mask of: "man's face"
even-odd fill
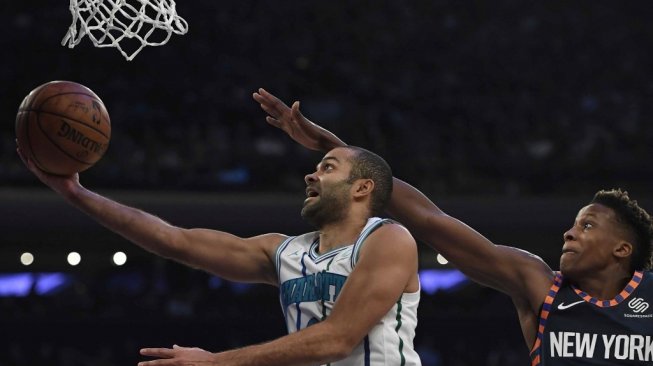
[[[325,156],[317,166],[316,172],[310,174],[305,177],[305,181],[307,185],[306,192],[307,198],[305,199],[301,214],[304,219],[318,228],[320,228],[327,224],[339,221],[345,217],[351,204],[351,190],[352,184],[348,182],[351,169],[351,164],[350,159],[353,153],[350,149],[336,148],[325,155]]]
[[[614,210],[599,204],[590,204],[580,210],[572,227],[564,235],[564,243],[560,260],[560,270],[566,276],[577,280],[584,276],[604,269],[611,264],[614,259],[613,251],[625,238],[624,230],[618,222]]]

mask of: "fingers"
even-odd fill
[[[261,104],[263,104],[265,102],[265,98],[260,94],[255,92],[255,93],[252,94],[253,99],[257,102]]]
[[[18,144],[16,150],[20,158],[23,162],[31,171],[35,171],[36,167],[34,164],[20,147]]]
[[[253,93],[253,97],[257,102],[262,103],[266,102],[270,104],[272,104],[280,102],[280,100],[262,88],[258,88],[258,92]]]
[[[146,356],[161,358],[173,358],[175,353],[175,350],[167,348],[144,348],[140,350],[140,354]]]
[[[22,150],[21,149],[20,144],[19,144],[17,139],[15,140],[16,144],[16,150],[19,156],[23,162],[27,165],[27,160]]]
[[[277,98],[273,95],[264,89],[263,88],[259,88],[258,90],[260,94],[267,98],[272,99],[277,99],[278,101],[278,98]]]
[[[294,119],[304,119],[299,109],[299,102],[297,101],[293,103],[292,108],[289,107],[279,99],[262,88],[258,88],[258,92],[252,94],[254,100],[258,102],[263,111],[267,112],[266,122],[273,126],[281,129],[289,133],[292,129],[291,125]]]
[[[266,118],[266,122],[275,127],[281,128],[282,125],[280,121],[272,117],[268,116]]]
[[[18,155],[25,165],[28,165],[27,159],[20,148],[21,147],[17,147],[16,150]]]
[[[271,108],[275,109],[281,113],[285,109],[289,109],[289,107],[278,98],[268,92],[264,88],[259,88],[257,93],[253,93],[253,98],[258,102],[263,105],[264,104]]]
[[[170,365],[173,364],[167,360],[163,359],[165,360],[159,360],[143,361],[138,363],[138,366],[163,366],[167,364]]]
[[[260,104],[260,107],[267,113],[271,115],[275,115],[280,113],[276,110],[278,110],[278,106],[276,103],[272,102],[262,95],[258,93],[253,93],[253,99]]]
[[[292,105],[291,109],[292,117],[296,119],[301,118],[303,118],[303,116],[301,112],[300,111],[300,103],[299,101],[295,101]]]
[[[170,359],[174,357],[174,351],[170,349],[162,348],[145,348],[140,350],[141,355],[159,358],[160,359],[139,362],[137,366],[157,366],[170,365],[172,364]]]
[[[264,104],[262,104],[260,105],[263,110],[271,116],[275,116],[275,115],[279,114],[275,108],[269,107],[271,106]]]

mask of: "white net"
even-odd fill
[[[172,33],[183,35],[188,31],[188,23],[176,13],[174,0],[70,0],[70,10],[72,14],[72,23],[62,41],[62,45],[72,48],[78,44],[84,36],[88,36],[96,47],[116,47],[129,62],[146,46],[157,46],[166,44]]]

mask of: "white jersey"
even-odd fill
[[[393,222],[387,219],[370,218],[356,242],[350,245],[340,247],[324,254],[318,254],[319,242],[319,232],[313,232],[287,239],[278,247],[275,260],[279,283],[281,304],[289,333],[295,332],[320,321],[328,317],[345,282],[355,266],[365,239],[372,232],[385,223]],[[404,293],[385,316],[377,323],[348,357],[339,361],[330,363],[331,366],[416,366],[421,365],[420,359],[413,346],[420,295],[419,289],[416,293]]]

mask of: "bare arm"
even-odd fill
[[[186,229],[174,226],[155,216],[138,209],[121,204],[86,189],[80,183],[78,174],[67,177],[50,175],[41,171],[30,161],[24,157],[19,148],[18,153],[28,167],[41,181],[63,197],[68,202],[104,226],[143,248],[158,255],[176,260],[193,267],[202,269],[233,281],[277,284],[273,256],[276,246],[286,237],[280,234],[268,234],[246,239],[224,232],[206,229]]]
[[[529,294],[528,288],[534,285],[538,288],[548,290],[552,276],[552,271],[540,258],[520,249],[506,246],[496,245],[475,230],[459,220],[446,214],[417,189],[394,177],[392,198],[388,210],[391,215],[397,218],[408,227],[415,236],[440,253],[473,280],[506,293],[514,298],[525,297]]]
[[[462,222],[446,214],[417,189],[395,177],[389,213],[408,227],[415,236],[440,253],[474,280],[509,294],[515,300],[533,299],[532,303],[539,302],[550,284],[553,275],[551,269],[538,257],[516,248],[496,245]],[[254,98],[268,114],[267,122],[287,133],[291,138],[308,149],[326,151],[338,146],[346,146],[346,143],[330,132],[312,122],[302,115],[297,101],[290,108],[277,98],[263,89],[259,89],[259,93],[254,93]]]
[[[376,323],[389,311],[413,280],[416,291],[417,254],[415,241],[406,230],[398,225],[386,225],[371,234],[361,252],[360,259],[355,269],[348,278],[337,300],[330,316],[323,321],[300,331],[267,343],[215,354],[197,349],[180,348],[166,349],[159,348],[142,350],[141,354],[162,358],[157,360],[142,362],[141,366],[153,366],[187,364],[205,360],[207,365],[234,366],[256,365],[275,366],[291,366],[325,364],[347,357],[369,332]]]

